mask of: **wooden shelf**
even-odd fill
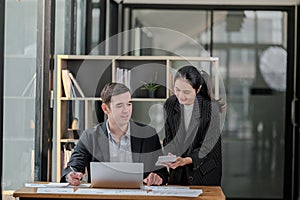
[[[55,109],[56,119],[56,157],[57,166],[56,181],[60,180],[62,164],[62,144],[70,142],[76,143],[78,139],[66,139],[64,138],[73,118],[77,118],[79,126],[77,129],[83,130],[98,124],[99,118],[104,119],[104,113],[101,113],[101,105],[100,92],[106,83],[116,81],[116,72],[118,68],[129,70],[131,74],[130,85],[132,93],[133,111],[133,118],[136,118],[143,122],[148,123],[149,118],[147,109],[156,104],[163,104],[167,98],[171,96],[173,87],[172,83],[174,74],[177,68],[190,62],[199,63],[198,68],[204,63],[210,62],[218,73],[218,58],[212,57],[190,57],[168,56],[109,56],[87,55],[57,55],[56,94],[56,111]],[[76,97],[67,98],[63,89],[62,76],[62,70],[67,69],[73,76],[83,92],[85,97],[83,97],[75,91]],[[156,92],[156,98],[146,98],[147,92],[141,89],[143,82],[150,82],[156,74],[158,74],[156,82],[162,86]],[[218,77],[215,77],[215,84],[218,85]],[[218,94],[218,87],[216,87],[215,94]],[[163,114],[163,110],[159,110],[160,114]]]

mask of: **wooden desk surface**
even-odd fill
[[[36,193],[37,189],[38,188],[28,188],[24,187],[15,191],[13,195],[15,197],[19,197],[20,200],[25,199],[80,199],[86,199],[84,200],[91,199],[121,199],[146,200],[144,199],[158,200],[162,199],[162,196],[145,196],[123,195],[107,195],[85,194],[40,194]],[[211,200],[225,200],[225,196],[222,191],[221,187],[205,186],[192,186],[189,188],[197,189],[201,189],[204,191],[203,192],[199,197],[195,198],[188,198],[188,199]],[[177,197],[163,196],[163,199],[168,200],[177,200],[175,199],[181,200],[187,198],[185,197]],[[77,189],[76,187],[75,190]]]

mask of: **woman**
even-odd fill
[[[165,137],[163,142],[166,153],[172,154],[177,156],[176,161],[172,163],[165,163],[170,170],[169,184],[184,185],[221,185],[221,179],[222,169],[221,148],[220,125],[220,111],[224,110],[224,105],[213,99],[205,81],[209,76],[204,72],[200,72],[193,66],[183,66],[176,74],[174,78],[174,91],[175,95],[169,97],[165,103],[164,107],[166,115],[165,128]],[[207,77],[202,77],[202,75]]]

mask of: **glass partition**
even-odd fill
[[[225,78],[227,87],[227,122],[223,134],[223,161],[224,165],[223,182],[223,189],[235,197],[262,198],[279,198],[283,196],[284,170],[284,151],[286,79],[287,63],[286,39],[287,13],[279,11],[246,11],[242,12],[236,11],[229,11],[225,21],[221,23],[214,23],[214,27],[220,32],[214,32],[214,55],[220,58],[223,63],[226,70],[223,74]],[[223,15],[223,12],[215,11],[214,16]],[[235,21],[235,27],[232,27],[232,21]],[[227,37],[223,37],[225,33]]]
[[[147,55],[167,55],[171,52],[185,56],[197,56],[201,55],[194,45],[183,40],[179,40],[149,31],[149,27],[157,27],[164,28],[178,32],[195,41],[202,46],[210,56],[219,57],[220,67],[220,74],[225,85],[227,100],[226,120],[222,133],[222,148],[223,168],[222,187],[227,198],[283,198],[284,171],[285,119],[285,112],[287,57],[287,12],[281,11],[225,10],[197,10],[144,9],[132,9],[132,16],[131,20],[132,28],[141,28],[138,37],[145,35],[146,40],[136,40],[135,47],[143,46],[142,42],[147,42],[169,50],[168,52],[154,49],[147,51]],[[144,50],[134,54],[143,55]]]
[[[35,120],[36,70],[37,12],[37,0],[23,1],[7,0],[5,7],[5,37],[4,60],[4,110],[3,117],[4,121],[3,140],[3,176],[2,185],[4,194],[10,191],[21,187],[26,182],[34,180],[34,160]]]

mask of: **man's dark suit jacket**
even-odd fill
[[[184,124],[183,106],[178,101],[175,95],[172,96],[166,101],[164,106],[166,114],[165,128],[164,151],[167,155],[168,152],[184,157],[191,157],[194,163],[180,167],[179,167],[174,170],[170,169],[169,184],[190,185],[220,185],[221,183],[222,166],[221,149],[220,124],[220,116],[219,107],[216,102],[207,99],[198,94],[195,99],[192,117],[187,132]]]
[[[70,165],[74,168],[79,172],[85,173],[85,166],[88,170],[89,183],[90,181],[90,162],[109,162],[110,160],[109,145],[108,134],[106,126],[106,122],[103,122],[93,128],[87,129],[83,132],[72,154],[67,166],[62,173],[61,182],[66,182],[66,175],[71,172]],[[146,178],[150,172],[154,172],[158,174],[163,180],[163,184],[167,183],[168,173],[167,168],[156,167],[155,163],[159,155],[162,155],[162,148],[160,143],[159,138],[154,128],[136,122],[130,121],[130,134],[131,142],[132,158],[133,162],[144,162],[144,178]]]

